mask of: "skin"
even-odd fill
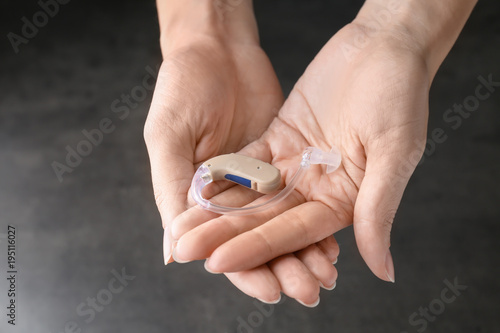
[[[340,252],[332,234],[352,224],[360,253],[374,274],[383,280],[394,282],[395,276],[390,246],[390,232],[396,211],[409,178],[423,152],[426,136],[429,88],[437,69],[456,39],[476,1],[444,2],[409,1],[394,8],[386,1],[367,1],[355,21],[336,33],[313,60],[284,103],[277,79],[267,58],[259,46],[250,3],[245,2],[231,13],[231,17],[221,21],[209,15],[211,7],[205,7],[205,16],[179,26],[175,18],[162,16],[162,8],[168,7],[180,17],[190,17],[185,13],[201,12],[186,9],[190,2],[162,1],[158,2],[162,30],[162,49],[164,59],[145,129],[145,138],[151,160],[154,191],[165,230],[165,258],[169,260],[173,243],[175,261],[184,262],[208,258],[204,267],[210,272],[223,273],[243,292],[267,302],[277,302],[280,291],[306,305],[313,306],[319,302],[319,287],[332,288],[338,275],[332,264]],[[326,175],[322,166],[312,166],[290,197],[270,210],[251,216],[219,216],[190,205],[187,194],[194,171],[201,162],[219,154],[236,151],[271,163],[280,169],[286,183],[294,175],[303,148],[313,146],[328,151],[335,145],[342,154],[342,166],[332,174]],[[252,202],[256,197],[239,187],[220,186],[212,191],[214,201],[239,206]],[[371,24],[385,8],[390,8],[390,19],[374,31]],[[232,25],[231,33],[220,34],[227,26]]]

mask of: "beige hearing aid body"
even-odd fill
[[[232,154],[221,155],[208,160],[202,164],[207,167],[211,174],[213,180],[228,180],[264,194],[272,193],[280,187],[281,183],[281,177],[280,170],[270,164],[248,156],[231,153]]]

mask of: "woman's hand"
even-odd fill
[[[164,245],[166,262],[171,261],[172,240],[169,236],[171,221],[188,208],[188,192],[195,169],[201,162],[220,154],[236,151],[257,138],[266,130],[282,105],[283,99],[281,88],[268,58],[258,44],[257,30],[254,22],[243,33],[237,26],[223,32],[224,24],[231,24],[231,17],[227,17],[222,25],[216,12],[205,22],[204,18],[190,19],[185,17],[194,13],[205,13],[205,20],[212,8],[198,8],[205,3],[196,1],[189,10],[181,6],[189,6],[191,2],[176,2],[176,10],[184,11],[181,28],[175,24],[176,18],[169,18],[162,24],[168,28],[162,41],[163,63],[160,70],[150,111],[145,125],[144,134],[151,164],[154,193],[165,231]],[[239,288],[249,295],[267,302],[278,301],[281,289],[306,304],[313,304],[316,299],[303,298],[304,285],[316,290],[321,284],[330,289],[335,284],[336,272],[332,264],[338,254],[338,247],[332,235],[293,256],[289,255],[276,259],[272,263],[242,272],[228,274],[228,278]],[[237,13],[247,5],[243,4],[230,15],[241,15],[252,23],[246,13]],[[159,3],[159,10],[169,9],[172,13],[173,8],[164,8],[165,3]],[[208,211],[201,216],[213,217]],[[195,28],[186,25],[192,23]]]
[[[190,45],[170,53],[166,56],[160,69],[153,99],[144,132],[146,142],[151,161],[153,184],[157,204],[161,214],[164,228],[187,207],[187,194],[194,171],[198,164],[216,155],[236,151],[259,136],[267,128],[282,104],[283,99],[280,87],[271,65],[267,57],[258,45],[231,45],[204,35]]]

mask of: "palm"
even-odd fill
[[[305,201],[317,201],[332,209],[336,216],[346,223],[352,222],[354,207],[359,189],[363,180],[367,163],[367,155],[371,158],[386,158],[385,153],[390,150],[383,144],[397,146],[402,153],[406,148],[404,144],[413,146],[415,142],[404,140],[409,137],[421,139],[426,127],[428,83],[419,63],[413,63],[409,66],[401,66],[399,59],[377,59],[376,48],[364,51],[370,55],[369,61],[362,59],[349,63],[338,46],[345,39],[349,39],[353,32],[346,28],[331,40],[317,56],[297,83],[265,139],[270,143],[271,152],[276,166],[286,173],[288,180],[297,168],[297,158],[305,146],[315,146],[327,151],[333,146],[341,148],[343,162],[340,168],[332,175],[326,175],[320,167],[308,172],[303,182],[297,186],[297,191],[303,196]],[[393,109],[400,111],[394,116]],[[410,87],[410,82],[418,84]]]
[[[237,150],[255,138],[257,132],[262,133],[268,126],[274,116],[273,111],[279,109],[283,99],[281,89],[267,57],[259,47],[254,46],[234,47],[235,51],[213,40],[203,40],[185,49],[176,51],[167,55],[161,67],[149,115],[145,127],[145,135],[152,166],[153,186],[164,226],[168,224],[179,214],[186,209],[186,200],[190,182],[197,164],[220,153]],[[174,196],[164,190],[172,187],[176,189]],[[171,158],[176,159],[174,164]]]

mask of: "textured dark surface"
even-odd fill
[[[223,277],[206,273],[200,263],[163,266],[161,250],[162,231],[150,184],[148,159],[142,136],[142,129],[149,105],[151,94],[123,119],[111,109],[112,102],[142,83],[148,65],[153,69],[161,62],[154,1],[123,1],[119,5],[94,1],[70,1],[15,55],[6,37],[9,31],[20,32],[22,16],[32,16],[39,8],[34,0],[24,5],[8,0],[2,8],[0,56],[0,204],[0,332],[63,332],[66,323],[73,321],[85,332],[235,332],[241,320],[258,322],[252,332],[418,332],[408,321],[411,314],[440,297],[446,279],[468,285],[467,289],[428,325],[426,332],[497,332],[499,323],[500,266],[498,238],[500,234],[500,88],[480,104],[479,108],[455,130],[442,120],[444,111],[473,94],[480,75],[500,81],[500,2],[481,0],[455,46],[439,71],[431,89],[429,130],[443,128],[448,137],[416,171],[407,189],[393,229],[392,247],[398,282],[393,285],[379,281],[369,272],[357,252],[351,228],[337,234],[341,249],[337,287],[333,292],[322,291],[318,308],[306,309],[290,299],[272,307],[272,314],[258,315],[255,301],[243,295]],[[263,43],[287,93],[328,37],[353,18],[362,2],[358,1],[255,1]],[[67,145],[74,148],[84,137],[81,131],[95,129],[103,118],[109,118],[115,127],[72,172],[59,182],[51,167],[53,160],[63,162]],[[6,324],[6,225],[16,226],[18,234],[18,290],[17,327]],[[76,311],[79,305],[109,286],[113,268],[119,271],[123,268],[136,278],[88,323]]]

